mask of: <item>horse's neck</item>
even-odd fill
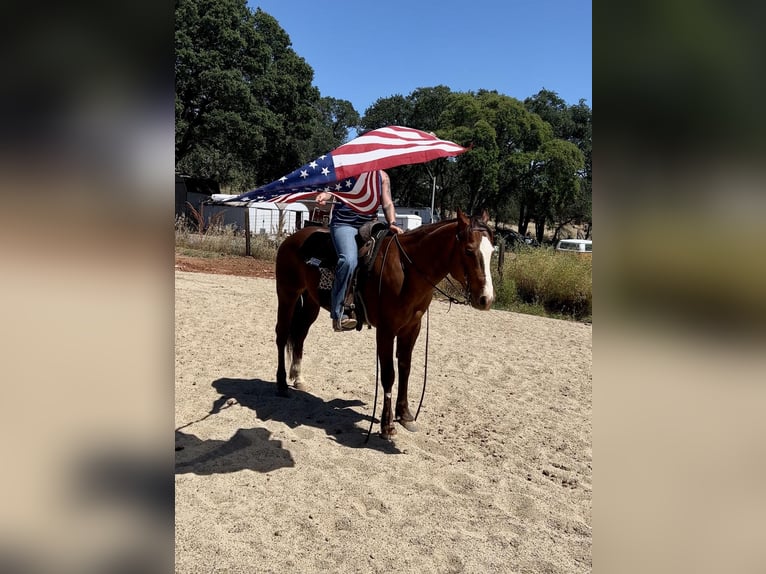
[[[418,269],[430,282],[435,283],[442,280],[450,271],[452,256],[457,230],[457,222],[444,222],[418,228],[421,232],[410,233],[399,236],[402,248],[406,255],[405,261],[408,257]]]

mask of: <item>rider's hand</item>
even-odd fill
[[[316,196],[315,200],[318,204],[322,206],[326,204],[328,200],[330,200],[332,196],[330,193],[326,192],[321,192]]]
[[[398,234],[400,234],[404,232],[404,230],[399,227],[395,224],[391,223],[393,224],[389,224],[389,229],[392,230]]]

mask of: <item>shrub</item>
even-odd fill
[[[547,313],[582,319],[590,316],[592,312],[592,257],[582,257],[572,254],[557,252],[551,249],[522,250],[506,262],[503,271],[503,280],[498,282],[498,292],[513,303],[513,298],[504,292],[514,292],[519,301],[527,304],[541,305]]]

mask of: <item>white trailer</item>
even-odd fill
[[[298,203],[282,204],[277,204],[281,211],[282,215],[282,229],[283,233],[289,234],[293,233],[302,228],[304,224],[309,218],[309,211],[307,206],[302,203],[296,202]]]
[[[419,215],[411,214],[400,214],[397,210],[396,220],[395,218],[396,225],[405,231],[416,228],[422,225],[422,220]],[[385,216],[382,211],[378,211],[378,219],[383,222],[386,222]]]
[[[301,203],[289,203],[256,202],[252,203],[236,203],[229,205],[205,205],[205,217],[208,222],[212,217],[216,218],[215,222],[224,225],[233,225],[239,229],[244,229],[244,214],[246,209],[248,211],[251,234],[261,234],[275,236],[280,232],[290,234],[300,229],[309,218],[308,207]],[[215,201],[222,201],[236,197],[236,195],[224,194],[216,194],[211,197]]]

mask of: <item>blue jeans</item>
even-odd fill
[[[334,225],[330,224],[330,231],[332,240],[338,255],[338,260],[331,295],[331,319],[340,319],[343,314],[344,300],[349,282],[357,266],[358,252],[356,240],[357,228],[349,225],[339,224]]]

